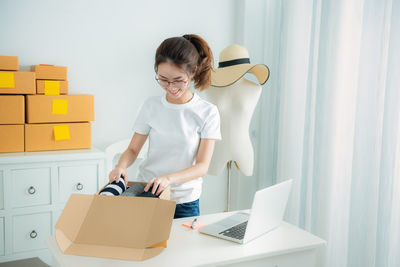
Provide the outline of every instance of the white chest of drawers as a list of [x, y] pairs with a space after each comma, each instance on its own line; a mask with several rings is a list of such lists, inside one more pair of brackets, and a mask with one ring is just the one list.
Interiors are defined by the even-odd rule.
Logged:
[[104, 174], [105, 153], [94, 148], [85, 150], [75, 150], [40, 152], [12, 153], [0, 154], [0, 262], [4, 262], [14, 260], [33, 257], [39, 257], [44, 261], [50, 264], [51, 256], [46, 246], [45, 240], [54, 233], [54, 227], [69, 197], [73, 193], [95, 194], [107, 181]]

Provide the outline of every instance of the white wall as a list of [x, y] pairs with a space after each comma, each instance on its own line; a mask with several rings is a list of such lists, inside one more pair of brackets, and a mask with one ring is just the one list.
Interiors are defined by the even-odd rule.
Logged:
[[216, 1], [209, 0], [201, 1], [187, 1], [171, 0], [167, 1], [89, 0], [81, 1], [77, 0], [67, 1], [40, 0], [36, 1], [22, 0], [0, 0], [0, 54], [19, 56], [19, 61], [25, 71], [32, 64], [51, 64], [68, 66], [68, 78], [70, 86], [70, 94], [88, 93], [95, 95], [95, 120], [93, 124], [93, 145], [102, 148], [118, 140], [130, 137], [133, 123], [139, 107], [146, 97], [162, 93], [154, 78], [153, 62], [156, 48], [165, 38], [182, 35], [186, 33], [195, 33], [203, 36], [210, 45], [217, 59], [220, 51], [234, 41], [234, 2], [228, 0]]
[[[148, 96], [161, 94], [162, 90], [155, 81], [153, 68], [155, 51], [158, 45], [166, 38], [191, 33], [199, 34], [208, 42], [214, 53], [216, 66], [218, 62], [218, 56], [222, 49], [235, 42], [235, 29], [236, 1], [224, 0], [182, 1], [176, 0], [160, 1], [103, 0], [67, 1], [39, 0], [35, 1], [21, 0], [0, 0], [0, 55], [9, 55], [18, 56], [22, 70], [29, 70], [29, 66], [35, 64], [54, 64], [68, 67], [68, 77], [70, 88], [69, 94], [81, 94], [86, 93], [95, 95], [95, 120], [92, 124], [92, 146], [102, 149], [115, 142], [132, 136], [131, 128], [141, 104]], [[205, 176], [200, 208], [202, 213], [218, 212], [225, 209], [226, 187], [226, 172], [219, 176]], [[134, 180], [134, 171], [130, 175]]]

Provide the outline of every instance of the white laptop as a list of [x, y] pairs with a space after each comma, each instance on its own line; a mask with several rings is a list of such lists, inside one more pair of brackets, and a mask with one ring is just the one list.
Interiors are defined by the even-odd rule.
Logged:
[[224, 219], [199, 229], [199, 232], [243, 244], [260, 236], [276, 228], [281, 224], [291, 189], [292, 184], [292, 180], [288, 180], [256, 192], [253, 201], [250, 213], [238, 212]]

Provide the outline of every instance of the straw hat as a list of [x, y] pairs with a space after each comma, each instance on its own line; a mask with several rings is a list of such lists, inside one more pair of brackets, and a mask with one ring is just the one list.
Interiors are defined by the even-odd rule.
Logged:
[[223, 87], [228, 86], [236, 82], [248, 72], [252, 73], [256, 76], [258, 80], [261, 85], [265, 84], [269, 77], [269, 69], [266, 65], [262, 64], [250, 64], [249, 54], [246, 48], [236, 44], [234, 44], [227, 47], [220, 53], [219, 60], [219, 64], [218, 68], [213, 71], [211, 75], [211, 85], [215, 87]]

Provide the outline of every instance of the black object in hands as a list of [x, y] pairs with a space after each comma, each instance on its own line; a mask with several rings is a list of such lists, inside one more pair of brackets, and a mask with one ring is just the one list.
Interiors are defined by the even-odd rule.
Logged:
[[157, 195], [152, 193], [152, 187], [146, 192], [144, 191], [144, 187], [143, 185], [138, 183], [131, 186], [127, 188], [125, 181], [121, 175], [119, 182], [117, 184], [116, 180], [109, 184], [98, 194], [103, 195], [119, 196], [118, 195], [124, 196], [128, 196], [147, 197], [158, 198], [158, 196]]
[[152, 193], [152, 188], [151, 186], [147, 192], [145, 191], [144, 191], [136, 196], [140, 197], [148, 197], [159, 198], [159, 196], [156, 196], [158, 195]]
[[136, 184], [134, 184], [126, 189], [127, 190], [120, 195], [122, 196], [137, 196], [144, 191], [144, 186], [142, 184], [138, 183]]

